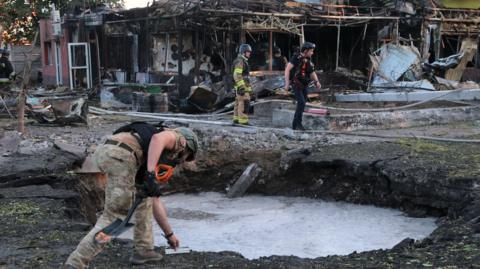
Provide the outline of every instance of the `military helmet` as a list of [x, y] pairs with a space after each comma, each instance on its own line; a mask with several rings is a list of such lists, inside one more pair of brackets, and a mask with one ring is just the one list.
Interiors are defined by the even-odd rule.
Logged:
[[239, 54], [243, 54], [242, 55], [246, 52], [248, 51], [252, 52], [252, 49], [250, 45], [248, 44], [241, 44], [239, 48]]
[[186, 161], [193, 161], [195, 158], [196, 154], [198, 150], [198, 138], [196, 134], [191, 130], [187, 128], [183, 127], [180, 127], [175, 129], [176, 130], [186, 139], [187, 146], [191, 153], [191, 155], [187, 157]]
[[315, 47], [316, 47], [314, 43], [308, 42], [304, 42], [301, 47], [301, 52], [303, 52], [310, 49], [315, 49]]

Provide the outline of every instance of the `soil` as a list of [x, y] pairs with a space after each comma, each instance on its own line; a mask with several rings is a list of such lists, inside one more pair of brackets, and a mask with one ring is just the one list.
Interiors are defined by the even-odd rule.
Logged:
[[[422, 140], [407, 139], [384, 141], [370, 138], [304, 133], [285, 130], [257, 130], [235, 127], [218, 128], [192, 125], [201, 138], [201, 151], [196, 164], [178, 169], [169, 192], [225, 191], [225, 187], [238, 177], [250, 163], [255, 162], [264, 170], [247, 192], [271, 195], [304, 196], [322, 199], [375, 205], [397, 208], [412, 216], [439, 216], [438, 227], [429, 237], [417, 241], [405, 239], [392, 249], [370, 251], [341, 256], [332, 256], [307, 259], [290, 256], [272, 256], [249, 260], [234, 252], [196, 252], [166, 256], [163, 262], [134, 268], [373, 268], [480, 268], [480, 200], [479, 193], [480, 145], [472, 144], [429, 142]], [[3, 144], [0, 166], [0, 224], [3, 231], [0, 236], [0, 268], [59, 268], [94, 222], [97, 211], [102, 209], [102, 191], [94, 179], [71, 173], [82, 157], [51, 145], [60, 140], [86, 150], [93, 144], [97, 144], [115, 129], [131, 119], [119, 117], [89, 117], [90, 126], [50, 126], [31, 124], [27, 126], [28, 134], [16, 140], [12, 138], [13, 122], [1, 120], [0, 147], [7, 137], [19, 143], [9, 142], [10, 151], [4, 152], [7, 147]], [[133, 244], [127, 240], [116, 240], [91, 262], [91, 268], [132, 268], [128, 262]], [[458, 126], [443, 126], [446, 135], [451, 135], [453, 130], [459, 130]]]

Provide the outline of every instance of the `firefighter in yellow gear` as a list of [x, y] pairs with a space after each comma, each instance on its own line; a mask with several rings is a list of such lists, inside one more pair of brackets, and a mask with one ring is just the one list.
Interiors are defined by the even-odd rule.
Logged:
[[239, 54], [233, 64], [233, 68], [234, 88], [236, 95], [234, 107], [233, 123], [247, 125], [249, 124], [249, 120], [245, 110], [249, 107], [250, 97], [252, 93], [252, 89], [250, 85], [249, 78], [249, 74], [250, 70], [248, 60], [251, 56], [252, 50], [251, 46], [247, 44], [242, 44], [239, 48]]

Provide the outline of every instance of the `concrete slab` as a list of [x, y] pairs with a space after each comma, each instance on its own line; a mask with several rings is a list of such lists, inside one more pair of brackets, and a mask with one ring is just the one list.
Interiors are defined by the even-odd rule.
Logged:
[[281, 109], [294, 110], [296, 106], [294, 102], [293, 101], [291, 102], [274, 102], [256, 103], [254, 106], [254, 116], [257, 117], [263, 117], [272, 118], [273, 116], [273, 111], [277, 109]]
[[79, 146], [67, 143], [66, 142], [59, 139], [55, 139], [54, 142], [54, 146], [61, 150], [74, 155], [76, 157], [80, 159], [84, 159], [86, 156], [86, 152], [85, 148], [79, 147]]
[[22, 139], [21, 133], [20, 133], [16, 131], [6, 131], [0, 139], [0, 154], [10, 154], [15, 153], [18, 149], [19, 146]]
[[[313, 114], [304, 113], [303, 120], [303, 124], [308, 130], [350, 131], [401, 128], [406, 128], [422, 126], [438, 125], [463, 122], [477, 120], [480, 116], [480, 107], [454, 107], [452, 108], [440, 108], [430, 109], [408, 110], [388, 112], [371, 112], [346, 114], [325, 116]], [[294, 111], [292, 110], [274, 110], [274, 114], [272, 118], [272, 124], [276, 127], [291, 127]]]
[[338, 102], [376, 102], [380, 101], [403, 102], [413, 102], [424, 101], [430, 99], [434, 97], [441, 96], [435, 99], [436, 101], [443, 100], [457, 101], [462, 100], [480, 100], [480, 89], [468, 89], [461, 91], [423, 91], [401, 92], [368, 93], [346, 94], [335, 94], [335, 100]]
[[[306, 128], [310, 129], [321, 130], [328, 130], [330, 123], [329, 124], [330, 119], [326, 116], [315, 114], [308, 113], [304, 113], [303, 120], [303, 124]], [[292, 127], [292, 125], [294, 114], [294, 110], [280, 109], [274, 109], [272, 117], [272, 125], [275, 127]]]
[[256, 163], [253, 163], [248, 166], [240, 177], [229, 189], [227, 193], [227, 197], [230, 198], [234, 198], [241, 197], [252, 183], [253, 183], [262, 170]]
[[372, 89], [381, 92], [386, 90], [398, 88], [402, 88], [404, 91], [407, 90], [423, 90], [436, 91], [435, 87], [433, 85], [429, 80], [423, 79], [424, 80], [414, 81], [399, 81], [384, 83], [378, 85], [372, 86]]

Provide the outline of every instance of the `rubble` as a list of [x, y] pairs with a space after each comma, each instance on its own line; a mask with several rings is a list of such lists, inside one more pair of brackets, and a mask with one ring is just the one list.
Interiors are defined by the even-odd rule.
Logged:
[[207, 112], [211, 111], [215, 108], [214, 105], [218, 103], [217, 101], [219, 96], [210, 89], [202, 85], [199, 86], [196, 86], [192, 87], [191, 92], [188, 98], [187, 99], [190, 104], [194, 106], [198, 109], [203, 112]]
[[80, 123], [87, 124], [87, 115], [88, 109], [87, 96], [83, 94], [79, 94], [74, 92], [55, 93], [42, 93], [44, 92], [36, 93], [32, 92], [30, 97], [27, 98], [26, 103], [29, 108], [28, 113], [40, 123], [48, 123], [65, 124]]
[[[471, 205], [470, 198], [477, 201], [471, 188], [476, 182], [477, 160], [473, 157], [478, 151], [478, 144], [461, 144], [433, 143], [412, 139], [386, 142], [362, 140], [360, 144], [352, 137], [340, 141], [338, 136], [319, 136], [312, 133], [310, 139], [300, 141], [296, 134], [290, 139], [280, 133], [284, 130], [275, 132], [277, 140], [270, 142], [272, 131], [246, 133], [238, 129], [220, 129], [203, 126], [196, 130], [202, 138], [197, 171], [180, 170], [172, 182], [176, 189], [186, 188], [193, 191], [215, 190], [220, 192], [233, 176], [241, 174], [247, 165], [255, 162], [264, 170], [249, 188], [248, 193], [271, 195], [302, 196], [400, 208], [411, 216], [443, 216], [458, 214], [465, 216], [475, 215], [475, 208], [467, 209], [464, 204]], [[1, 221], [6, 233], [2, 234], [0, 259], [6, 264], [21, 267], [54, 267], [63, 262], [89, 228], [79, 213], [81, 205], [94, 205], [93, 189], [79, 193], [80, 197], [62, 199], [54, 194], [63, 192], [65, 186], [73, 187], [84, 183], [83, 179], [74, 177], [63, 181], [57, 179], [50, 197], [0, 198], [0, 212], [16, 212], [15, 219], [5, 214]], [[380, 250], [342, 255], [304, 259], [288, 256], [273, 256], [250, 260], [231, 252], [201, 252], [193, 251], [188, 254], [168, 255], [163, 262], [165, 267], [196, 266], [199, 259], [220, 268], [228, 264], [235, 268], [247, 266], [275, 266], [287, 263], [293, 268], [349, 266], [359, 267], [364, 266], [381, 267], [385, 265], [415, 266], [420, 267], [425, 263], [447, 266], [467, 267], [478, 258], [465, 259], [477, 251], [479, 247], [475, 232], [465, 220], [444, 217], [439, 222], [439, 227], [428, 239], [416, 241], [406, 249], [401, 245], [393, 250]], [[121, 267], [128, 263], [131, 241], [116, 241], [91, 265], [97, 267], [108, 266]], [[92, 128], [98, 128], [95, 137], [102, 137], [122, 122], [104, 121]], [[280, 159], [287, 155], [296, 156], [300, 157], [285, 169], [280, 169]], [[31, 196], [37, 195], [33, 187], [22, 189]], [[30, 128], [30, 132], [46, 129], [40, 125]], [[39, 195], [48, 188], [39, 183]], [[311, 154], [304, 154], [301, 148], [307, 146]], [[420, 261], [412, 261], [411, 255], [419, 256]], [[71, 133], [65, 133], [66, 138], [75, 140]], [[49, 248], [31, 247], [42, 243]], [[77, 127], [76, 132], [86, 132], [85, 128]], [[449, 257], [448, 259], [439, 259], [438, 255]], [[158, 265], [153, 264], [145, 268], [153, 268]], [[16, 255], [14, 259], [7, 259], [12, 255]]]
[[306, 148], [298, 148], [300, 149], [295, 149], [287, 151], [283, 153], [282, 154], [280, 158], [280, 168], [285, 171], [286, 171], [294, 165], [297, 164], [297, 165], [303, 160], [308, 157], [312, 153], [310, 149]]
[[[231, 179], [240, 177], [228, 191], [227, 197], [237, 197], [246, 193], [311, 197], [399, 208], [412, 216], [442, 216], [436, 232], [423, 241], [404, 240], [393, 249], [311, 259], [277, 256], [248, 260], [235, 253], [192, 253], [167, 257], [164, 265], [169, 268], [202, 266], [207, 267], [286, 267], [291, 268], [330, 267], [467, 267], [478, 263], [478, 222], [478, 139], [458, 137], [459, 125], [468, 126], [478, 118], [480, 111], [475, 101], [480, 100], [480, 85], [468, 79], [478, 77], [477, 40], [470, 38], [480, 34], [479, 10], [445, 9], [439, 1], [406, 1], [378, 3], [367, 0], [336, 3], [305, 3], [313, 1], [153, 1], [152, 6], [131, 10], [91, 10], [84, 16], [74, 12], [55, 22], [61, 32], [52, 31], [48, 20], [42, 21], [41, 46], [47, 48], [55, 43], [63, 59], [71, 59], [72, 55], [89, 63], [80, 73], [62, 63], [43, 65], [45, 84], [82, 86], [68, 91], [58, 88], [53, 91], [29, 90], [29, 115], [40, 123], [26, 129], [48, 133], [42, 137], [28, 137], [15, 132], [1, 132], [0, 144], [0, 209], [33, 201], [17, 218], [1, 218], [5, 233], [1, 240], [0, 265], [38, 268], [58, 266], [88, 227], [83, 221], [95, 222], [97, 212], [103, 205], [102, 187], [107, 179], [88, 158], [83, 162], [86, 144], [101, 143], [102, 137], [126, 122], [136, 119], [155, 122], [162, 120], [173, 126], [188, 126], [198, 131], [202, 150], [194, 167], [180, 167], [176, 173], [172, 191], [225, 191], [224, 187]], [[284, 56], [292, 56], [297, 46], [305, 41], [314, 41], [318, 47], [314, 60], [323, 89], [310, 89], [304, 121], [309, 132], [294, 131], [290, 128], [295, 106], [292, 92], [284, 90], [284, 71], [272, 69], [272, 48], [280, 45]], [[251, 83], [257, 100], [251, 126], [233, 126], [229, 112], [234, 95], [231, 85], [231, 64], [240, 43], [251, 43], [255, 53], [251, 60]], [[110, 248], [117, 256], [102, 255], [94, 266], [121, 267], [127, 262], [125, 246], [131, 242], [115, 242]], [[78, 52], [64, 55], [73, 40], [95, 49], [96, 53]], [[2, 93], [0, 107], [10, 108], [16, 105], [16, 98]], [[89, 126], [59, 129], [43, 123], [68, 124], [88, 122]], [[87, 105], [98, 90], [102, 109]], [[432, 138], [424, 134], [431, 125], [439, 128]], [[446, 139], [445, 143], [427, 142], [423, 139]], [[431, 107], [430, 102], [442, 100], [441, 107]], [[53, 230], [62, 232], [60, 237], [49, 234]], [[410, 135], [411, 127], [422, 126]], [[416, 103], [398, 107], [399, 102]], [[442, 125], [459, 124], [448, 129]], [[79, 226], [69, 218], [80, 220]], [[421, 109], [405, 109], [422, 105]], [[382, 137], [379, 132], [391, 133]]]
[[462, 77], [468, 62], [472, 61], [477, 53], [477, 39], [467, 38], [462, 41], [460, 51], [461, 58], [459, 62], [456, 66], [451, 69], [446, 71], [445, 76], [446, 79], [459, 81]]

